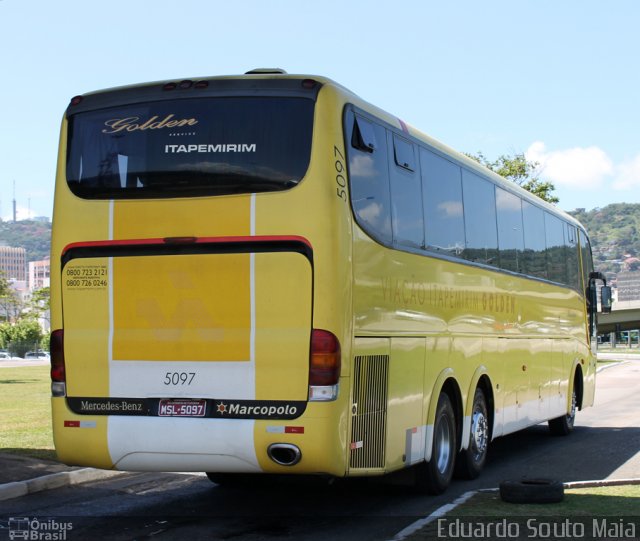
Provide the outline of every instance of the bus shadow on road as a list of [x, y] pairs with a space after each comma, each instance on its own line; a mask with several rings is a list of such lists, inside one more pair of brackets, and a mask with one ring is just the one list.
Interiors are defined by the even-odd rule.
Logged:
[[[566, 437], [555, 437], [550, 434], [546, 425], [538, 425], [498, 439], [491, 444], [488, 469], [484, 472], [488, 478], [494, 469], [502, 472], [506, 469], [517, 477], [540, 477], [553, 478], [564, 482], [605, 479], [611, 476], [618, 478], [633, 476], [640, 477], [640, 427], [596, 427], [576, 426], [572, 434]], [[620, 475], [615, 473], [622, 468]]]

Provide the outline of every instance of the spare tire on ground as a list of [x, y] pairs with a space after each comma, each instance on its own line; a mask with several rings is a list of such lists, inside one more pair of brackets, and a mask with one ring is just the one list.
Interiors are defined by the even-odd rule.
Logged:
[[532, 479], [524, 478], [518, 481], [503, 481], [500, 485], [500, 496], [503, 501], [511, 503], [557, 503], [562, 501], [564, 496], [564, 486], [562, 482], [548, 479]]

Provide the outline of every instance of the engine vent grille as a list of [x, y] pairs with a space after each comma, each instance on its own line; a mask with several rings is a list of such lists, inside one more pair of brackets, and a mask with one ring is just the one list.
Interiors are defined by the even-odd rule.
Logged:
[[386, 422], [387, 418], [387, 399], [389, 355], [373, 355], [371, 356], [355, 356], [354, 363], [353, 398], [352, 411], [352, 428], [350, 454], [350, 468], [354, 469], [363, 468], [383, 468], [385, 463]]

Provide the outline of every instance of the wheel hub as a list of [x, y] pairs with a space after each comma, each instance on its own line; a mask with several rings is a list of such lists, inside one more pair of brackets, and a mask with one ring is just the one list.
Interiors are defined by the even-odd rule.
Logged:
[[488, 443], [488, 426], [487, 419], [482, 412], [474, 412], [472, 419], [471, 431], [472, 435], [472, 442], [474, 449], [474, 456], [476, 459], [480, 457], [485, 453]]
[[437, 454], [436, 458], [438, 470], [442, 473], [446, 471], [450, 460], [451, 448], [451, 434], [449, 426], [446, 422], [443, 422], [439, 428], [436, 438], [436, 446]]

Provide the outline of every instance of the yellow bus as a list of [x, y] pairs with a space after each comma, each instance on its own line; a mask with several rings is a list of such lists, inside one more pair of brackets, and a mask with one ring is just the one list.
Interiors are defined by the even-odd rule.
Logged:
[[576, 410], [593, 403], [596, 367], [596, 281], [587, 233], [574, 219], [362, 99], [327, 78], [256, 69], [246, 75], [148, 83], [85, 94], [72, 99], [62, 122], [54, 207], [52, 257], [52, 403], [55, 446], [60, 459], [69, 464], [131, 471], [201, 471], [220, 484], [255, 474], [319, 474], [339, 477], [377, 475], [411, 467], [419, 487], [435, 494], [446, 489], [454, 473], [473, 478], [481, 472], [492, 439], [547, 420], [554, 434], [571, 431]]

